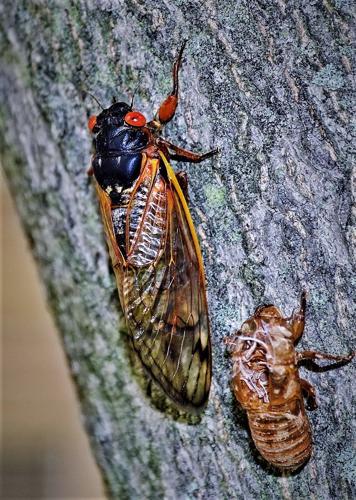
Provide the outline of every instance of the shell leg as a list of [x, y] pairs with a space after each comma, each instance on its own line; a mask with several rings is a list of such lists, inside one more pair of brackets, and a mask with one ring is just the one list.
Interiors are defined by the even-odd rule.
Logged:
[[355, 354], [356, 353], [352, 352], [350, 354], [342, 356], [331, 355], [326, 353], [324, 353], [317, 351], [304, 351], [297, 354], [297, 361], [298, 363], [302, 361], [309, 360], [315, 361], [316, 360], [330, 360], [335, 361], [339, 363], [346, 363], [352, 360]]
[[303, 394], [306, 400], [306, 405], [308, 410], [315, 410], [317, 407], [316, 393], [314, 387], [306, 380], [301, 378], [300, 382]]
[[299, 340], [302, 335], [304, 331], [305, 322], [306, 300], [306, 293], [304, 290], [301, 295], [300, 304], [300, 308], [296, 311], [293, 312], [292, 316], [289, 321], [290, 325], [290, 329], [293, 335], [293, 342], [295, 343]]
[[238, 336], [237, 335], [237, 331], [236, 333], [230, 336], [224, 338], [223, 342], [227, 348], [227, 351], [230, 355], [234, 349], [235, 349], [237, 344], [236, 344]]

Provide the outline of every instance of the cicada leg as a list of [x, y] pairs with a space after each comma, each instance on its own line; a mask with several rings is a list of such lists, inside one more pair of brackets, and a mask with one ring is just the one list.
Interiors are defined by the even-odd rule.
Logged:
[[295, 343], [299, 340], [302, 335], [304, 331], [305, 321], [306, 299], [306, 293], [304, 290], [301, 295], [300, 306], [299, 310], [293, 312], [292, 316], [289, 321], [290, 323], [290, 329], [292, 333], [293, 337], [293, 342]]
[[182, 148], [173, 144], [165, 139], [160, 138], [159, 143], [166, 147], [169, 150], [174, 152], [174, 154], [170, 154], [170, 159], [180, 161], [187, 162], [198, 163], [214, 155], [219, 153], [219, 149], [215, 149], [202, 154], [189, 151]]
[[317, 403], [315, 390], [313, 386], [306, 380], [301, 378], [300, 382], [302, 391], [305, 398], [306, 399], [306, 403], [307, 409], [311, 410], [315, 410], [317, 407]]

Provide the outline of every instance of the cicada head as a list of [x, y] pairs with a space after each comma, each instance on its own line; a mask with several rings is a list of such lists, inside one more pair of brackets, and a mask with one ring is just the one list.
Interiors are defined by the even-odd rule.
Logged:
[[129, 105], [123, 102], [116, 102], [96, 116], [90, 116], [88, 123], [89, 130], [95, 135], [94, 142], [96, 152], [100, 154], [113, 154], [128, 153], [142, 151], [147, 145], [149, 141], [149, 134], [145, 127], [146, 123], [146, 119], [143, 114], [137, 111], [133, 111]]
[[88, 128], [92, 133], [97, 134], [102, 128], [114, 126], [117, 127], [121, 127], [124, 123], [124, 117], [131, 109], [129, 105], [123, 102], [116, 102], [108, 108], [104, 109], [100, 114], [96, 116], [94, 115], [89, 118], [88, 123]]
[[97, 116], [90, 116], [88, 123], [89, 130], [94, 134], [94, 143], [95, 153], [92, 165], [95, 177], [101, 187], [116, 199], [121, 190], [131, 187], [138, 176], [140, 172], [143, 150], [147, 147], [150, 140], [150, 131], [145, 127], [146, 121], [144, 115], [137, 111], [133, 111], [130, 105], [123, 102], [115, 102], [109, 108], [105, 109]]

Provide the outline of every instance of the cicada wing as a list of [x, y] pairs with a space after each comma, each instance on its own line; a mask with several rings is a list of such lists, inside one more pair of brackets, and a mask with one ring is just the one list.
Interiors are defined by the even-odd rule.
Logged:
[[102, 219], [103, 220], [107, 243], [108, 246], [112, 264], [116, 278], [120, 301], [123, 305], [123, 289], [122, 285], [123, 281], [125, 266], [125, 260], [118, 246], [114, 232], [112, 218], [112, 211], [111, 202], [108, 195], [100, 187], [96, 181], [95, 184], [100, 207]]
[[95, 180], [95, 185], [99, 202], [101, 213], [102, 218], [104, 225], [108, 247], [113, 266], [114, 268], [117, 263], [124, 264], [124, 259], [117, 244], [116, 239], [114, 232], [112, 218], [112, 213], [111, 202], [108, 195], [103, 190]]
[[[149, 264], [138, 268], [129, 265], [125, 271], [123, 287], [127, 321], [134, 348], [146, 369], [170, 397], [180, 405], [195, 408], [201, 407], [207, 401], [211, 380], [211, 350], [204, 273], [198, 241], [187, 205], [177, 180], [171, 167], [162, 155], [167, 173], [165, 183], [165, 217], [166, 229], [164, 241], [156, 259]], [[151, 231], [155, 232], [155, 218], [148, 209], [151, 201], [149, 196], [147, 200], [146, 217], [150, 213]], [[162, 177], [156, 181], [162, 185]]]

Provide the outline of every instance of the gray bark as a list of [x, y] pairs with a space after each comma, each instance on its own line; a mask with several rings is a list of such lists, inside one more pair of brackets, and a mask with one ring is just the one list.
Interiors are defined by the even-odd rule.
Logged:
[[[315, 440], [314, 455], [306, 467], [295, 476], [281, 477], [265, 466], [252, 447], [245, 420], [234, 399], [229, 386], [231, 367], [223, 342], [261, 302], [274, 302], [288, 314], [296, 305], [302, 287], [309, 291], [308, 325], [300, 346], [340, 354], [350, 352], [353, 323], [352, 297], [351, 132], [351, 2], [237, 1], [205, 2], [150, 0], [48, 1], [3, 0], [1, 7], [0, 137], [2, 163], [48, 294], [48, 301], [60, 331], [94, 453], [102, 471], [109, 495], [115, 498], [219, 499], [342, 498], [352, 497], [352, 410], [351, 365], [328, 373], [302, 372], [317, 388], [320, 409], [310, 415]], [[190, 417], [175, 410], [154, 386], [149, 394], [147, 379], [131, 354], [122, 324], [95, 195], [86, 175], [91, 146], [86, 124], [88, 114], [99, 112], [95, 102], [81, 92], [89, 89], [107, 106], [113, 95], [126, 102], [137, 85], [136, 107], [150, 117], [171, 87], [171, 63], [182, 41], [188, 39], [182, 72], [180, 105], [174, 122], [166, 127], [165, 136], [178, 144], [197, 151], [220, 147], [221, 155], [200, 165], [188, 165], [192, 213], [200, 237], [206, 267], [213, 342], [214, 377], [209, 405], [201, 417]]]

